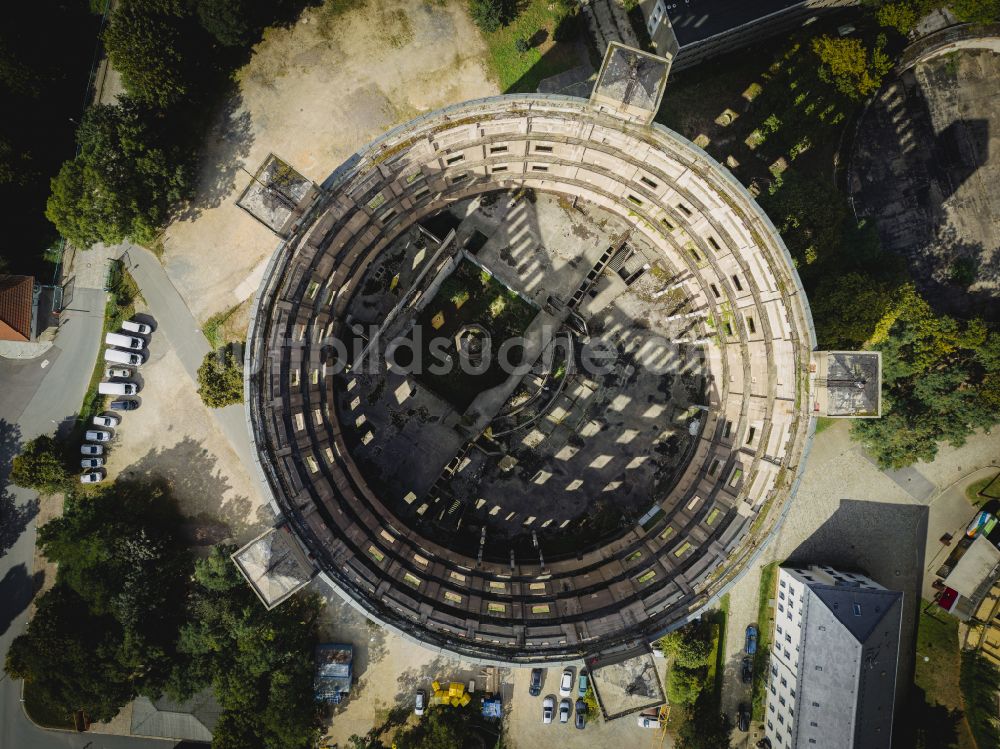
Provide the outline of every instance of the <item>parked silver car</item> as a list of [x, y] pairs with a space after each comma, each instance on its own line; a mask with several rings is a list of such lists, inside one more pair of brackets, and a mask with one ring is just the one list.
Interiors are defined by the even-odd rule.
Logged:
[[101, 445], [91, 444], [83, 444], [81, 447], [81, 455], [98, 456], [103, 454], [103, 448]]
[[94, 457], [90, 458], [85, 458], [81, 459], [81, 468], [86, 469], [93, 469], [102, 467], [104, 464], [104, 459], [100, 457]]
[[130, 377], [132, 373], [130, 369], [126, 367], [116, 367], [110, 366], [105, 368], [105, 376], [110, 379], [115, 378], [126, 378]]
[[131, 320], [128, 320], [121, 323], [122, 330], [143, 335], [149, 335], [152, 331], [149, 325]]
[[102, 415], [94, 416], [92, 420], [94, 425], [101, 427], [112, 428], [116, 427], [120, 422], [120, 417], [116, 415], [110, 414], [108, 415]]
[[97, 442], [102, 443], [109, 442], [113, 436], [111, 432], [106, 430], [88, 430], [85, 434], [85, 440], [92, 442]]
[[105, 477], [104, 471], [94, 471], [92, 472], [85, 473], [80, 476], [80, 483], [87, 484], [99, 483], [103, 481]]

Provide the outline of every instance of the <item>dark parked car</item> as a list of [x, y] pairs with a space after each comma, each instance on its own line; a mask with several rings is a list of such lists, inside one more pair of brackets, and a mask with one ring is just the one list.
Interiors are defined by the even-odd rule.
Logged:
[[746, 629], [745, 651], [747, 655], [753, 656], [756, 652], [757, 646], [758, 631], [755, 625], [751, 624]]
[[737, 726], [740, 731], [745, 732], [749, 730], [751, 714], [748, 706], [744, 703], [740, 703], [738, 710], [738, 717]]
[[137, 401], [131, 400], [115, 400], [110, 403], [110, 409], [118, 411], [128, 411], [137, 409], [139, 405]]
[[532, 696], [539, 696], [541, 691], [543, 670], [540, 668], [535, 668], [531, 670], [529, 689], [529, 694]]
[[576, 702], [575, 709], [575, 727], [578, 729], [584, 730], [586, 723], [587, 704], [581, 699]]
[[752, 664], [752, 660], [749, 656], [745, 656], [742, 660], [742, 667], [741, 671], [743, 684], [747, 684], [751, 683], [753, 671]]

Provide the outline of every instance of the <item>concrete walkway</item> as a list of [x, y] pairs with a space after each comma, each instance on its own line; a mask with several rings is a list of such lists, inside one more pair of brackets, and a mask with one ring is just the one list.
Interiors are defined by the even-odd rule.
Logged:
[[[160, 334], [165, 336], [192, 380], [197, 383], [197, 372], [205, 356], [212, 350], [199, 325], [155, 256], [147, 250], [135, 245], [127, 244], [122, 246], [121, 258], [139, 287], [144, 298], [155, 319], [156, 324], [154, 335]], [[252, 454], [242, 405], [235, 405], [220, 409], [212, 409], [212, 413], [249, 475], [256, 476], [257, 470]]]

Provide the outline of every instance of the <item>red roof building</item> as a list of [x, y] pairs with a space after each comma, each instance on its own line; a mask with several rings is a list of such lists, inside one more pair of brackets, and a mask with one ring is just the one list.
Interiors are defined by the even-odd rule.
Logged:
[[32, 317], [34, 280], [32, 276], [9, 275], [0, 276], [0, 340], [15, 341], [30, 341], [32, 336]]

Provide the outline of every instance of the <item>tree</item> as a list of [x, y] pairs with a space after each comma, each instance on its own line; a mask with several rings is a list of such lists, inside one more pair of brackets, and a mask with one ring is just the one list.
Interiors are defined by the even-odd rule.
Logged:
[[880, 281], [870, 275], [851, 272], [838, 277], [832, 275], [821, 281], [811, 299], [811, 306], [816, 328], [817, 338], [822, 348], [829, 350], [859, 349], [875, 334], [877, 326], [892, 305], [896, 289], [892, 283]]
[[704, 690], [694, 704], [689, 719], [683, 722], [678, 731], [677, 749], [716, 749], [730, 745], [731, 724], [728, 718], [720, 712], [712, 690]]
[[883, 467], [901, 468], [918, 460], [931, 461], [937, 453], [937, 443], [943, 441], [958, 447], [974, 429], [991, 427], [1000, 417], [996, 390], [1000, 367], [1000, 334], [989, 331], [980, 321], [960, 322], [946, 316], [938, 316], [911, 286], [903, 287], [876, 328], [872, 341], [883, 356], [883, 415], [881, 419], [858, 420], [851, 430]]
[[68, 496], [62, 516], [39, 528], [39, 546], [48, 559], [59, 566], [55, 586], [38, 599], [38, 608], [26, 632], [12, 643], [5, 667], [9, 675], [29, 681], [39, 697], [48, 707], [66, 714], [82, 708], [93, 720], [108, 720], [140, 691], [157, 695], [171, 672], [183, 601], [190, 572], [190, 559], [176, 537], [180, 516], [160, 486], [117, 482], [87, 497]]
[[204, 403], [210, 407], [219, 408], [243, 401], [243, 362], [237, 360], [232, 347], [226, 347], [216, 352], [208, 353], [198, 371], [199, 393]]
[[951, 9], [960, 20], [973, 23], [991, 23], [1000, 20], [1000, 0], [950, 0], [949, 5]]
[[694, 669], [707, 665], [712, 651], [712, 634], [711, 627], [705, 622], [695, 622], [665, 635], [661, 640], [661, 648], [665, 656], [673, 660], [676, 665], [689, 669]]
[[891, 60], [884, 51], [885, 38], [880, 37], [874, 48], [869, 51], [859, 39], [852, 37], [841, 37], [835, 38], [824, 35], [813, 39], [812, 46], [820, 62], [819, 72], [821, 79], [833, 83], [842, 94], [854, 100], [860, 100], [876, 92], [880, 86], [883, 78], [892, 66]]
[[259, 747], [266, 749], [311, 749], [317, 737], [318, 715], [313, 696], [313, 658], [319, 602], [314, 596], [297, 595], [282, 603], [282, 607], [269, 611], [263, 608], [229, 557], [236, 547], [219, 546], [196, 564], [194, 578], [195, 586], [187, 607], [187, 621], [180, 633], [178, 647], [182, 656], [176, 663], [167, 691], [176, 698], [187, 698], [211, 683], [223, 712], [214, 732], [214, 748]]
[[409, 730], [398, 733], [393, 744], [398, 749], [462, 749], [469, 732], [468, 723], [472, 713], [466, 708], [456, 708], [445, 706], [436, 706], [429, 709], [423, 720]]
[[45, 493], [53, 493], [66, 487], [68, 480], [68, 473], [63, 448], [52, 436], [42, 435], [28, 442], [20, 454], [13, 458], [10, 480], [17, 485]]
[[907, 35], [917, 23], [918, 17], [917, 10], [911, 2], [903, 1], [887, 3], [876, 10], [876, 19], [881, 26], [893, 28], [902, 35]]
[[198, 25], [189, 16], [191, 7], [182, 0], [124, 0], [116, 7], [104, 36], [105, 48], [112, 66], [120, 73], [124, 87], [133, 99], [151, 106], [167, 107], [192, 94], [192, 82], [197, 74], [197, 66], [205, 61], [204, 49], [197, 55], [198, 48], [206, 41]]
[[484, 32], [491, 33], [497, 31], [500, 27], [508, 24], [513, 20], [515, 13], [515, 7], [512, 0], [469, 0], [470, 13], [475, 24]]
[[73, 160], [66, 162], [52, 182], [52, 193], [48, 201], [46, 215], [64, 237], [82, 248], [97, 242], [116, 244], [129, 237], [140, 243], [150, 243], [167, 219], [172, 206], [188, 195], [191, 187], [188, 156], [170, 142], [153, 113], [133, 100], [125, 98], [115, 105], [98, 105], [87, 110], [77, 134], [79, 153]]
[[115, 656], [121, 641], [121, 633], [113, 618], [88, 614], [87, 601], [64, 583], [58, 583], [38, 599], [36, 611], [25, 633], [12, 641], [4, 667], [8, 676], [28, 682], [40, 701], [55, 712], [68, 716], [77, 710], [84, 710], [92, 720], [110, 720], [134, 695], [131, 675]]
[[224, 46], [236, 47], [250, 43], [259, 32], [259, 26], [255, 23], [258, 5], [248, 0], [197, 0], [197, 14], [202, 27]]
[[691, 705], [695, 703], [705, 684], [706, 674], [704, 669], [692, 669], [675, 665], [670, 670], [667, 682], [667, 693], [668, 701], [673, 705]]

